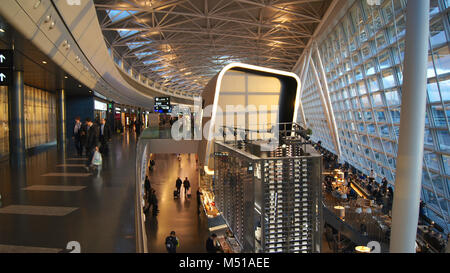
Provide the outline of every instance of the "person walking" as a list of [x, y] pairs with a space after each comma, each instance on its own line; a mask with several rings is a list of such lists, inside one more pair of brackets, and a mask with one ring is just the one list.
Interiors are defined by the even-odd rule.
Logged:
[[152, 159], [150, 160], [149, 169], [149, 173], [152, 172], [155, 165], [155, 161]]
[[190, 188], [190, 183], [188, 179], [188, 178], [187, 176], [183, 182], [183, 184], [185, 191], [185, 196], [188, 195], [188, 192]]
[[156, 195], [156, 191], [153, 189], [151, 189], [150, 198], [150, 203], [153, 207], [152, 213], [154, 217], [155, 216], [158, 214], [159, 211], [158, 208], [158, 200]]
[[145, 192], [145, 194], [149, 194], [150, 192], [151, 186], [150, 181], [147, 175], [145, 178], [144, 186]]
[[109, 151], [107, 143], [111, 140], [111, 131], [109, 125], [106, 124], [106, 119], [102, 118], [100, 122], [99, 135], [99, 142], [101, 143], [100, 152], [105, 155], [107, 155]]
[[140, 135], [142, 125], [139, 119], [136, 119], [134, 123], [135, 127], [136, 137], [138, 138]]
[[180, 178], [179, 176], [176, 181], [176, 187], [178, 195], [180, 195], [180, 190], [183, 183], [181, 179]]
[[86, 147], [87, 136], [88, 126], [88, 118], [86, 118], [85, 122], [81, 125], [79, 135], [80, 133], [80, 138], [81, 152], [83, 155], [83, 149], [85, 154], [87, 157], [88, 153]]
[[222, 249], [218, 246], [217, 245], [216, 238], [217, 240], [217, 235], [214, 233], [212, 233], [210, 237], [206, 240], [206, 249], [207, 253], [216, 253], [221, 251]]
[[166, 237], [165, 241], [166, 249], [168, 253], [176, 253], [176, 248], [179, 247], [179, 241], [176, 235], [175, 231], [171, 231], [169, 236], [167, 237]]
[[78, 156], [82, 157], [82, 149], [81, 140], [82, 124], [80, 120], [80, 117], [76, 117], [75, 119], [75, 123], [73, 131], [73, 135], [72, 137], [74, 140], [75, 147], [77, 151]]
[[94, 152], [95, 147], [98, 146], [98, 132], [97, 128], [89, 118], [86, 119], [88, 125], [86, 139], [86, 153], [88, 158], [87, 161], [87, 170], [89, 166], [90, 166]]

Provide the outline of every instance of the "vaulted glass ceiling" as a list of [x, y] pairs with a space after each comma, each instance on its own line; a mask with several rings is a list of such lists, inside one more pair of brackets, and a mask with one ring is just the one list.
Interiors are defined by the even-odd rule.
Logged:
[[181, 0], [131, 0], [127, 1], [107, 0], [94, 0], [104, 35], [110, 46], [123, 60], [142, 75], [164, 87], [190, 94], [199, 94], [210, 79], [225, 65], [232, 62], [241, 62], [289, 71], [293, 68], [330, 4], [331, 0]]

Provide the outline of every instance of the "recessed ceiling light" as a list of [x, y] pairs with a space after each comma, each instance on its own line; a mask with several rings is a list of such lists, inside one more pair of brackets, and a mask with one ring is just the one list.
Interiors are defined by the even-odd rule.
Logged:
[[83, 86], [79, 85], [77, 86], [81, 88]]
[[92, 90], [89, 90], [89, 93], [92, 93]]
[[47, 64], [47, 62], [46, 61], [42, 61], [43, 64]]
[[65, 79], [69, 78], [67, 77], [69, 76], [64, 76]]
[[2, 28], [0, 28], [0, 32], [4, 32], [6, 31]]

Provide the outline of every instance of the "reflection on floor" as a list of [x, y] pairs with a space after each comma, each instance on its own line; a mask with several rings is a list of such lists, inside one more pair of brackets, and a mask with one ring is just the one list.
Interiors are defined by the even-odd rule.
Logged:
[[[159, 214], [155, 217], [149, 216], [146, 223], [149, 253], [165, 253], [165, 239], [173, 229], [175, 231], [180, 242], [180, 246], [177, 250], [178, 253], [205, 253], [205, 243], [209, 233], [207, 226], [207, 220], [202, 209], [197, 206], [196, 192], [198, 188], [198, 173], [194, 154], [183, 154], [179, 162], [175, 154], [160, 154], [152, 156], [156, 164], [154, 169], [150, 176], [151, 187], [155, 189], [158, 200]], [[182, 187], [181, 194], [179, 199], [174, 199], [173, 192], [175, 189], [175, 182], [178, 176], [183, 180], [186, 176], [190, 180], [192, 196], [189, 198], [184, 196], [184, 188]]]
[[68, 242], [73, 241], [79, 241], [81, 248], [81, 252], [135, 252], [134, 186], [135, 180], [135, 138], [134, 134], [125, 133], [114, 137], [109, 146], [110, 150], [109, 156], [103, 158], [103, 168], [99, 176], [87, 173], [84, 167], [85, 159], [74, 157], [75, 152], [72, 143], [68, 143], [70, 152], [62, 153], [55, 148], [27, 157], [26, 166], [17, 170], [11, 168], [8, 162], [0, 162], [0, 252], [57, 252], [65, 249]]

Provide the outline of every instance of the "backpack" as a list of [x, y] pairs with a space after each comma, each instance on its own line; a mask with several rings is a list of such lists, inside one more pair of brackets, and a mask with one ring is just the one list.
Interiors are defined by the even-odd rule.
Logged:
[[166, 247], [168, 251], [171, 251], [175, 249], [176, 247], [175, 241], [174, 243], [175, 238], [174, 238], [170, 236], [166, 238]]

